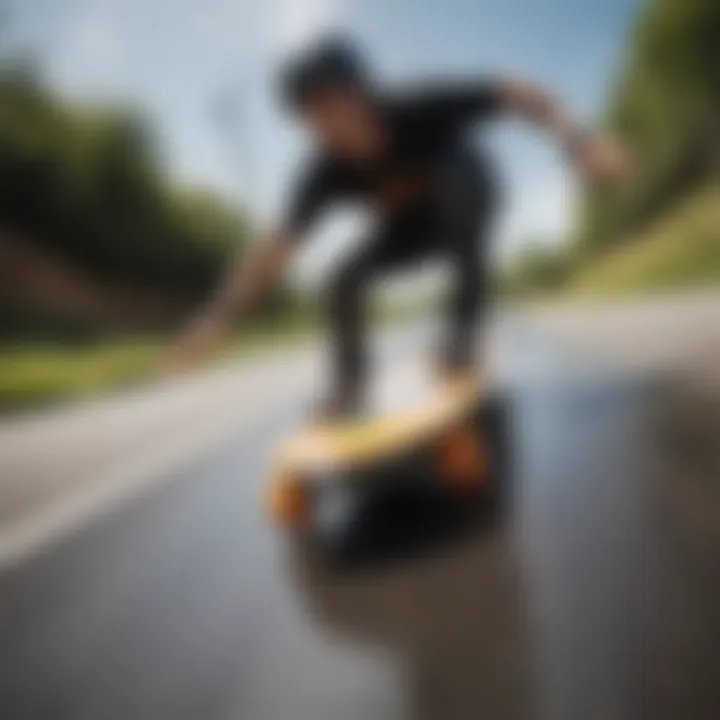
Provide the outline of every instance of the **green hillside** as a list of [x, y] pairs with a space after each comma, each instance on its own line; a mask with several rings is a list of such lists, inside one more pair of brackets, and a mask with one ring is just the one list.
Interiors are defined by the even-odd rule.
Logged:
[[639, 15], [613, 95], [610, 99], [606, 122], [609, 129], [624, 139], [633, 154], [636, 170], [629, 181], [616, 186], [597, 189], [588, 195], [578, 230], [578, 243], [586, 254], [596, 255], [627, 241], [628, 234], [644, 228], [685, 198], [720, 178], [720, 2], [716, 0], [648, 0]]
[[625, 237], [621, 246], [611, 252], [593, 259], [573, 275], [568, 287], [570, 291], [582, 294], [605, 295], [623, 294], [653, 289], [663, 289], [720, 283], [720, 184], [714, 184], [682, 202], [674, 209], [650, 224], [643, 230]]
[[238, 211], [210, 192], [177, 185], [166, 168], [157, 139], [159, 128], [154, 128], [134, 110], [121, 107], [75, 104], [57, 95], [34, 74], [7, 67], [0, 71], [0, 183], [5, 188], [0, 198], [0, 231], [22, 237], [63, 257], [81, 269], [107, 281], [130, 283], [184, 296], [199, 296], [212, 283], [229, 248], [245, 237], [245, 219]]

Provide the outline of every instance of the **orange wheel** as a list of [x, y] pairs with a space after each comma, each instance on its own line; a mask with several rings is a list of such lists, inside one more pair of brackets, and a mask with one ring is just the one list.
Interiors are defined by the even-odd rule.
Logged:
[[310, 514], [310, 494], [308, 488], [297, 479], [289, 478], [277, 479], [270, 487], [267, 498], [269, 510], [272, 519], [279, 524], [291, 527], [302, 527], [308, 522]]
[[483, 486], [487, 480], [489, 461], [486, 445], [472, 428], [458, 428], [447, 435], [441, 442], [438, 449], [438, 471], [442, 482], [450, 487], [460, 490], [472, 490]]

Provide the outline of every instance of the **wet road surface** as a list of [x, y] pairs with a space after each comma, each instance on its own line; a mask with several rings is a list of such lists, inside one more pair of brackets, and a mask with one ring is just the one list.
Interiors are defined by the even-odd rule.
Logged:
[[[0, 577], [0, 717], [4, 719], [93, 720], [282, 720], [534, 718], [569, 719], [720, 718], [720, 500], [716, 419], [658, 379], [585, 366], [562, 353], [531, 345], [512, 350], [504, 387], [512, 415], [513, 503], [501, 518], [479, 512], [446, 521], [431, 518], [432, 508], [401, 509], [387, 548], [375, 543], [365, 563], [330, 566], [286, 541], [269, 525], [260, 509], [262, 482], [273, 443], [295, 423], [305, 398], [295, 398], [286, 409], [245, 432], [226, 451], [187, 468], [183, 476], [97, 521], [91, 526]], [[400, 557], [391, 546], [415, 538], [423, 549]], [[378, 516], [362, 518], [371, 533]], [[524, 369], [528, 356], [545, 358]]]

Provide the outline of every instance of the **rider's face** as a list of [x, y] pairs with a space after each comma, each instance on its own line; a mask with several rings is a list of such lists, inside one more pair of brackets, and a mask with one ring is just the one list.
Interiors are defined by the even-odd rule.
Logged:
[[373, 103], [366, 93], [356, 88], [342, 88], [334, 87], [316, 92], [305, 101], [300, 112], [301, 119], [321, 146], [332, 153], [340, 156], [357, 159], [370, 159], [381, 151], [383, 140], [383, 128]]

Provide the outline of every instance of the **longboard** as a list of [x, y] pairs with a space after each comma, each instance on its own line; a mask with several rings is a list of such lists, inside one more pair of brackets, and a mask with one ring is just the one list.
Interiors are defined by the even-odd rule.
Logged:
[[[402, 475], [431, 475], [434, 468], [439, 479], [460, 490], [475, 489], [486, 481], [490, 456], [476, 422], [478, 408], [489, 395], [489, 382], [483, 373], [469, 374], [437, 383], [424, 367], [416, 365], [403, 367], [386, 376], [385, 389], [380, 394], [387, 402], [373, 415], [353, 421], [307, 426], [280, 444], [275, 454], [273, 471], [268, 486], [267, 499], [271, 516], [279, 523], [291, 527], [306, 525], [320, 490], [377, 480], [380, 475], [395, 482]], [[389, 463], [394, 471], [380, 473]], [[418, 401], [407, 403], [408, 397], [420, 397]], [[418, 448], [422, 457], [417, 462]]]
[[306, 427], [282, 444], [278, 449], [277, 460], [280, 472], [284, 468], [312, 470], [321, 470], [327, 467], [350, 467], [401, 451], [408, 446], [419, 443], [461, 418], [472, 409], [486, 388], [486, 383], [482, 377], [460, 377], [444, 383], [430, 399], [413, 407], [383, 415], [337, 424], [326, 424]]

